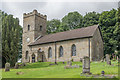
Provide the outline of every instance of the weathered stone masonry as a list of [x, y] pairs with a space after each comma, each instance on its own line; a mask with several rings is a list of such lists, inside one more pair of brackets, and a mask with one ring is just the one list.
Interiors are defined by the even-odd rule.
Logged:
[[[48, 62], [53, 62], [58, 61], [56, 62], [63, 61], [68, 61], [72, 59], [74, 60], [72, 61], [78, 61], [85, 56], [89, 56], [91, 61], [100, 61], [103, 56], [103, 42], [101, 34], [100, 29], [98, 26], [98, 25], [88, 27], [74, 30], [52, 34], [53, 35], [46, 35], [46, 25], [47, 17], [46, 15], [42, 15], [35, 10], [33, 12], [29, 13], [28, 14], [24, 13], [23, 20], [23, 42], [22, 57], [22, 61], [25, 62], [35, 62], [39, 61]], [[72, 45], [75, 45], [76, 47], [76, 54], [75, 56], [71, 56], [72, 52]], [[64, 47], [63, 48], [63, 56], [61, 57], [59, 57], [60, 46]], [[52, 56], [53, 57], [48, 58], [48, 51], [51, 46]], [[29, 26], [29, 30], [28, 28]]]

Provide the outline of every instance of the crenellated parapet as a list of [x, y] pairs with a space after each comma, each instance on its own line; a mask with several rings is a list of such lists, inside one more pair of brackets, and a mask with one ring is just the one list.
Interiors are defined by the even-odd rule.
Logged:
[[23, 18], [29, 17], [35, 15], [40, 17], [46, 20], [47, 20], [47, 16], [39, 13], [38, 14], [37, 10], [33, 10], [33, 12], [28, 13], [24, 13], [23, 16]]

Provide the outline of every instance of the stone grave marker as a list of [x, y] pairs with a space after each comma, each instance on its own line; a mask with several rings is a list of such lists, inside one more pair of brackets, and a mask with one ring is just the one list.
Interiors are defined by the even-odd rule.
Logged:
[[66, 69], [72, 68], [72, 61], [68, 61], [66, 66], [63, 67]]
[[5, 72], [10, 71], [10, 63], [6, 63], [5, 66]]
[[19, 64], [17, 62], [14, 67], [16, 69], [20, 68], [19, 67]]
[[104, 57], [102, 57], [101, 60], [101, 62], [104, 62]]
[[108, 64], [111, 65], [111, 60], [110, 61], [109, 59]]
[[83, 72], [81, 73], [90, 73], [90, 60], [88, 56], [85, 56], [83, 59]]
[[111, 65], [110, 57], [109, 54], [106, 54], [106, 58], [107, 64]]
[[67, 65], [72, 66], [72, 61], [68, 61], [67, 64]]
[[117, 55], [117, 61], [119, 61], [119, 57]]

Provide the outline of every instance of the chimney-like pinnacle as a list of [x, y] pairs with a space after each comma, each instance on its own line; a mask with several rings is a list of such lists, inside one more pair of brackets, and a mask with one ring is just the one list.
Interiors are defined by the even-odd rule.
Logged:
[[35, 10], [34, 8], [33, 13], [38, 13], [36, 9]]

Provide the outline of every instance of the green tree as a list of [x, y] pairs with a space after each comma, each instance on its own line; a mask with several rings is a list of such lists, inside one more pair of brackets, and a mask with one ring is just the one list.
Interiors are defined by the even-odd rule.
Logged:
[[86, 13], [86, 14], [83, 18], [82, 26], [85, 27], [89, 26], [96, 25], [99, 23], [99, 18], [100, 14], [93, 11], [94, 12], [90, 12]]
[[21, 34], [20, 33], [22, 29], [20, 25], [19, 24], [19, 19], [17, 18], [13, 18], [13, 15], [9, 15], [1, 11], [0, 12], [2, 13], [1, 18], [2, 16], [2, 56], [4, 60], [3, 59], [3, 64], [4, 66], [5, 62], [9, 62], [11, 65], [12, 68], [16, 62], [18, 58], [19, 52], [20, 42], [20, 38]]
[[82, 24], [83, 16], [76, 11], [75, 12], [71, 12], [67, 14], [67, 15], [62, 18], [62, 26], [60, 27], [62, 27], [64, 31], [72, 29], [81, 28], [82, 26]]
[[115, 45], [115, 49], [117, 52], [116, 56], [117, 54], [120, 58], [120, 9], [119, 7], [116, 13], [116, 22], [115, 29], [113, 33], [114, 33], [114, 40], [116, 41]]
[[99, 19], [99, 24], [101, 28], [104, 42], [104, 50], [105, 54], [110, 54], [114, 53], [115, 49], [116, 40], [113, 38], [117, 36], [114, 36], [114, 33], [113, 33], [115, 29], [116, 19], [116, 15], [115, 17], [117, 10], [113, 9], [109, 11], [103, 11], [100, 16]]
[[60, 20], [56, 19], [52, 19], [51, 21], [47, 21], [47, 32], [48, 34], [53, 33], [59, 32], [59, 28], [61, 23]]

